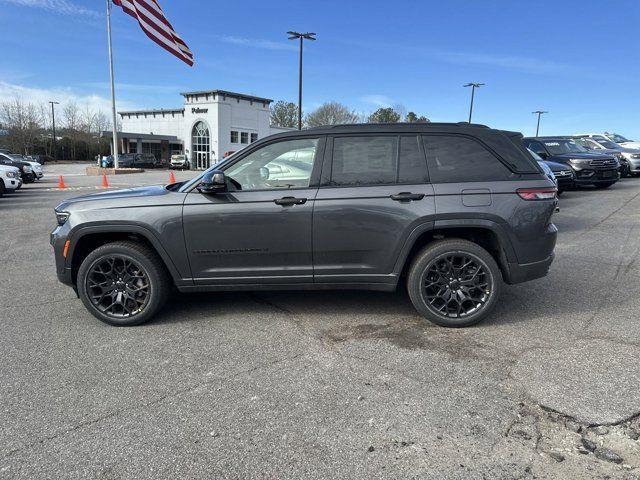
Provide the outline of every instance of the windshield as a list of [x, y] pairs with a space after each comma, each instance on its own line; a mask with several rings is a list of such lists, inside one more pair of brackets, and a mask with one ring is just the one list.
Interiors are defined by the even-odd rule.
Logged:
[[581, 153], [588, 152], [588, 150], [581, 146], [571, 139], [559, 139], [555, 140], [551, 140], [543, 142], [548, 151], [553, 155], [559, 155], [569, 153]]
[[543, 161], [542, 157], [541, 157], [536, 153], [528, 148], [527, 147], [528, 152], [532, 155], [535, 160], [539, 162]]
[[618, 143], [630, 142], [631, 140], [628, 139], [618, 134], [614, 133], [612, 134], [608, 134], [608, 136], [613, 142]]
[[598, 138], [594, 140], [598, 143], [598, 144], [607, 149], [612, 149], [616, 150], [620, 147], [615, 143], [611, 141], [604, 139], [600, 139]]

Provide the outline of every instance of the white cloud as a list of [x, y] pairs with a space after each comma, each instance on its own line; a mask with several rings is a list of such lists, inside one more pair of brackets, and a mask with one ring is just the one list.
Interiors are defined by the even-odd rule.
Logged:
[[529, 57], [505, 55], [481, 53], [473, 53], [446, 51], [436, 51], [429, 54], [445, 62], [461, 65], [467, 65], [471, 64], [488, 66], [512, 70], [517, 70], [532, 73], [553, 73], [567, 69], [567, 65], [551, 61]]
[[[0, 81], [0, 102], [9, 101], [17, 97], [26, 102], [47, 106], [49, 101], [56, 101], [60, 103], [60, 107], [64, 107], [66, 103], [74, 102], [81, 107], [87, 106], [93, 110], [97, 110], [102, 111], [110, 115], [111, 107], [111, 103], [110, 99], [94, 93], [84, 94], [79, 93], [67, 88], [37, 88], [18, 85]], [[137, 106], [126, 100], [117, 102], [118, 109], [126, 110], [138, 108]]]
[[44, 9], [50, 11], [59, 13], [65, 15], [80, 15], [94, 17], [99, 17], [102, 15], [98, 12], [75, 4], [67, 0], [0, 0], [0, 2], [23, 6], [27, 7]]
[[254, 39], [242, 37], [222, 35], [217, 37], [223, 42], [238, 45], [263, 49], [276, 50], [296, 50], [296, 45], [290, 43], [270, 41], [271, 40]]
[[389, 107], [393, 106], [396, 102], [394, 100], [387, 96], [379, 94], [371, 94], [360, 97], [361, 101], [367, 104], [373, 105], [377, 107]]

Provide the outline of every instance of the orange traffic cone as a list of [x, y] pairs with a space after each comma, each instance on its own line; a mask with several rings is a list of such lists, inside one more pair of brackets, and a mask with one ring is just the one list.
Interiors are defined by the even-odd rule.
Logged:
[[62, 175], [59, 176], [58, 187], [60, 189], [65, 189], [67, 188], [64, 182], [63, 177]]
[[108, 188], [109, 186], [108, 180], [106, 174], [107, 173], [103, 173], [102, 183], [102, 187], [104, 188]]
[[176, 180], [173, 171], [170, 171], [169, 179], [169, 183], [171, 184], [176, 183]]

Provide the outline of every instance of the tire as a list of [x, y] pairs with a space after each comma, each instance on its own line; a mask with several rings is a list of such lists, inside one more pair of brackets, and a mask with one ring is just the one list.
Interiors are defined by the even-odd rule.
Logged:
[[616, 183], [617, 182], [605, 182], [607, 183], [602, 183], [596, 184], [594, 185], [596, 189], [605, 189], [611, 187], [612, 185]]
[[24, 180], [23, 178], [23, 183], [27, 184], [29, 183], [33, 183], [35, 180], [35, 176], [30, 174], [30, 175], [25, 176]]
[[[434, 242], [427, 246], [418, 253], [412, 262], [407, 279], [407, 289], [411, 300], [418, 313], [431, 322], [444, 327], [467, 327], [478, 323], [488, 316], [494, 308], [502, 287], [502, 279], [501, 272], [494, 258], [484, 249], [478, 245], [469, 241], [461, 239], [447, 239]], [[446, 261], [445, 257], [452, 255], [470, 259], [476, 265], [482, 268], [482, 275], [477, 276], [479, 270], [466, 270], [466, 276], [474, 275], [467, 287], [471, 286], [470, 290], [483, 298], [477, 302], [470, 297], [462, 302], [454, 301], [459, 305], [466, 305], [469, 311], [462, 315], [450, 313], [446, 314], [439, 310], [438, 304], [444, 300], [439, 297], [433, 300], [427, 298], [428, 288], [422, 286], [428, 283], [430, 275], [442, 275], [433, 271], [439, 261]], [[431, 290], [444, 288], [449, 290], [450, 286], [431, 281], [439, 285]], [[452, 303], [450, 298], [442, 308], [448, 308]], [[482, 281], [487, 283], [481, 290], [478, 286]], [[462, 291], [459, 286], [458, 292]]]
[[[93, 251], [81, 262], [77, 277], [77, 287], [80, 298], [89, 312], [101, 321], [114, 326], [133, 326], [145, 323], [152, 319], [162, 307], [171, 290], [171, 280], [163, 262], [154, 250], [145, 245], [131, 241], [119, 241], [106, 244]], [[120, 288], [122, 293], [109, 292], [105, 294], [103, 288], [96, 285], [96, 282], [106, 283], [115, 276], [121, 278], [120, 286], [108, 288], [116, 289]], [[114, 300], [113, 295], [120, 295], [115, 299], [121, 301], [120, 305], [114, 302], [110, 313], [105, 307], [110, 301], [109, 297]], [[142, 277], [135, 280], [127, 279], [127, 273], [136, 273]], [[96, 305], [93, 299], [101, 293], [102, 302]], [[110, 259], [115, 259], [108, 274], [102, 273], [110, 265]], [[130, 268], [123, 268], [128, 260]], [[139, 295], [145, 294], [143, 300]], [[147, 289], [141, 286], [147, 284]], [[131, 294], [135, 292], [135, 299]]]
[[564, 190], [560, 189], [558, 189], [557, 192], [557, 196], [560, 197], [564, 192]]

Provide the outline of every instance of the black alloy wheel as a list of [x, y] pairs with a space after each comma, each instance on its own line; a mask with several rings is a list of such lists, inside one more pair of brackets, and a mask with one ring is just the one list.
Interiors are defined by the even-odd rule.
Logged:
[[150, 296], [150, 285], [149, 278], [140, 265], [131, 259], [120, 255], [104, 256], [96, 261], [91, 267], [86, 278], [86, 288], [91, 302], [97, 310], [106, 315], [116, 318], [128, 318], [142, 312], [148, 303]]
[[467, 317], [480, 310], [488, 300], [492, 292], [493, 278], [487, 266], [479, 258], [464, 252], [443, 254], [431, 261], [427, 267], [423, 276], [423, 295], [429, 307], [435, 314], [456, 319]]
[[82, 262], [78, 271], [76, 282], [79, 296], [88, 311], [102, 322], [117, 326], [130, 326], [142, 324], [152, 319], [162, 307], [170, 293], [171, 279], [164, 263], [153, 248], [145, 244], [128, 240], [114, 242], [103, 245], [90, 252]]
[[471, 241], [455, 238], [436, 241], [426, 246], [414, 258], [407, 277], [407, 287], [410, 298], [415, 308], [425, 318], [438, 325], [448, 327], [464, 327], [478, 323], [489, 315], [495, 306], [502, 284], [502, 274], [496, 261], [490, 253], [479, 245]]

